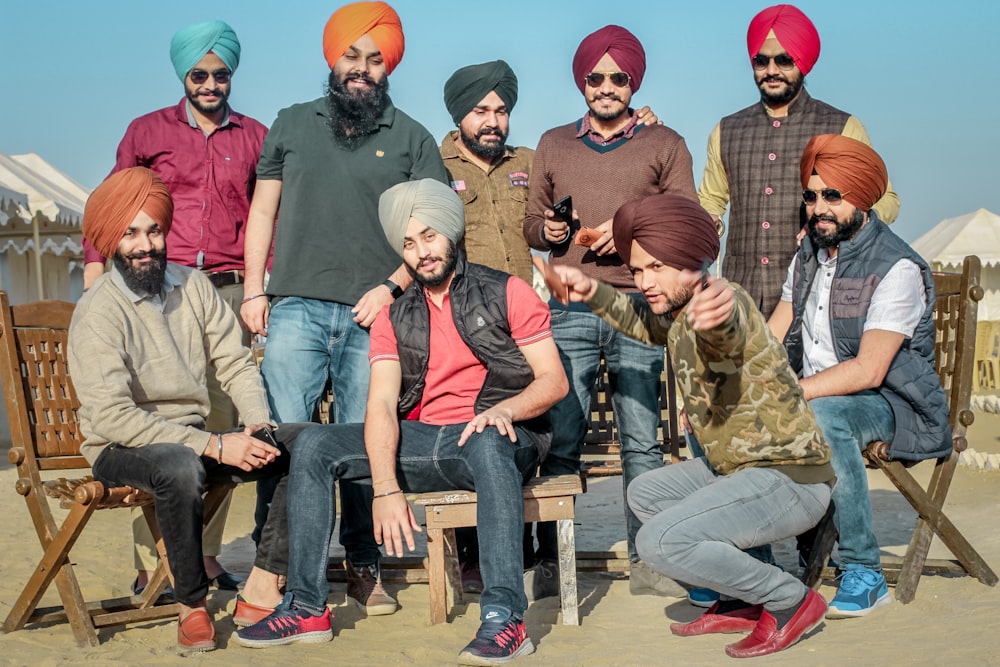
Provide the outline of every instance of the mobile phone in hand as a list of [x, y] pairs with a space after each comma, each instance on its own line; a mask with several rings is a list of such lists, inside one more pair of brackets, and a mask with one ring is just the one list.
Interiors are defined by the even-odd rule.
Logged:
[[276, 448], [278, 447], [271, 430], [265, 427], [263, 427], [251, 433], [251, 436], [268, 444]]
[[573, 212], [572, 197], [568, 195], [551, 205], [555, 219], [562, 221], [568, 224], [572, 224], [572, 214]]

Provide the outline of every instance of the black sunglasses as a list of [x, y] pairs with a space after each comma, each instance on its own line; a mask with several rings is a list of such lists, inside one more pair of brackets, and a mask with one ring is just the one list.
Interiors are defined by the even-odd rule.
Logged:
[[752, 65], [755, 70], [762, 70], [767, 68], [772, 60], [779, 69], [783, 71], [789, 71], [795, 67], [795, 60], [786, 53], [782, 53], [772, 56], [770, 56], [759, 53], [751, 58]]
[[612, 84], [617, 87], [626, 87], [630, 82], [630, 74], [621, 71], [613, 72], [595, 72], [588, 73], [585, 77], [585, 82], [591, 87], [597, 88], [602, 85], [606, 77], [610, 79]]
[[803, 200], [805, 204], [811, 206], [816, 204], [820, 195], [826, 203], [832, 206], [837, 206], [842, 202], [843, 196], [851, 192], [841, 193], [840, 190], [832, 188], [825, 188], [818, 191], [810, 189], [804, 189], [802, 195]]
[[203, 85], [208, 79], [210, 75], [217, 84], [225, 84], [229, 83], [232, 73], [227, 69], [220, 69], [210, 72], [200, 69], [194, 69], [190, 71], [189, 76], [192, 82], [197, 85]]

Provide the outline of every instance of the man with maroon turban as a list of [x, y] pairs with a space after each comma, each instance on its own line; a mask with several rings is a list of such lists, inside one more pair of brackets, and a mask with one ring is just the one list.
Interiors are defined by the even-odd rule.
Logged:
[[[574, 81], [589, 108], [582, 118], [544, 133], [536, 147], [524, 224], [524, 235], [531, 248], [549, 252], [552, 264], [578, 267], [628, 294], [632, 299], [642, 300], [612, 237], [612, 217], [621, 205], [634, 199], [666, 192], [682, 195], [696, 201], [691, 158], [682, 136], [662, 125], [640, 125], [630, 103], [642, 84], [646, 68], [645, 51], [636, 36], [621, 26], [608, 25], [585, 37], [571, 62]], [[661, 347], [642, 344], [617, 333], [580, 305], [567, 306], [551, 299], [553, 333], [571, 380], [571, 393], [551, 410], [554, 437], [551, 451], [541, 467], [542, 474], [577, 474], [580, 464], [580, 448], [588, 423], [592, 387], [604, 356], [610, 377], [616, 424], [621, 435], [623, 478], [626, 485], [640, 473], [663, 466], [663, 455], [657, 435], [663, 352]], [[557, 594], [555, 527], [550, 523], [538, 527], [537, 566], [529, 572], [528, 596], [539, 597]], [[629, 584], [633, 593], [652, 592], [656, 577], [639, 563], [633, 540], [641, 522], [625, 507], [629, 557], [633, 564]], [[572, 221], [555, 219], [552, 204], [567, 196], [572, 196]], [[597, 230], [582, 235], [580, 229]]]
[[[857, 118], [811, 97], [805, 88], [805, 77], [817, 62], [820, 52], [820, 37], [814, 25], [802, 11], [792, 5], [784, 4], [765, 8], [752, 19], [747, 34], [747, 49], [760, 101], [721, 120], [709, 136], [707, 160], [699, 192], [700, 203], [719, 223], [720, 235], [727, 202], [730, 206], [723, 275], [746, 289], [766, 316], [770, 315], [779, 300], [785, 270], [794, 253], [802, 225], [797, 166], [807, 140], [818, 133], [838, 133], [870, 144], [866, 130]], [[875, 205], [881, 218], [890, 224], [898, 214], [899, 200], [890, 185], [884, 198]]]
[[[335, 399], [330, 411], [331, 422], [363, 423], [369, 375], [369, 328], [380, 310], [402, 294], [412, 281], [395, 250], [387, 244], [378, 217], [378, 196], [399, 182], [427, 178], [448, 182], [435, 140], [424, 127], [394, 106], [388, 95], [388, 77], [403, 58], [404, 38], [400, 18], [386, 2], [355, 2], [339, 8], [329, 19], [322, 34], [323, 53], [330, 70], [327, 96], [281, 110], [266, 138], [257, 168], [257, 186], [251, 207], [245, 244], [246, 278], [240, 314], [248, 330], [268, 337], [262, 368], [272, 414], [280, 421], [311, 421], [329, 382]], [[348, 563], [348, 596], [368, 615], [393, 613], [397, 602], [382, 589], [377, 562]], [[342, 525], [342, 543], [361, 541], [371, 527]], [[370, 491], [352, 484], [342, 485], [341, 494], [367, 494], [351, 501], [371, 503]], [[258, 523], [266, 513], [267, 491], [259, 488]], [[269, 282], [264, 289], [265, 268], [272, 242], [274, 255]]]
[[809, 230], [788, 270], [779, 303], [768, 323], [776, 336], [784, 339], [791, 365], [800, 376], [800, 384], [831, 447], [838, 481], [833, 494], [834, 519], [839, 535], [840, 586], [826, 617], [831, 618], [860, 617], [891, 601], [881, 567], [879, 546], [873, 532], [867, 477], [861, 452], [872, 440], [891, 442], [891, 458], [913, 461], [944, 456], [952, 449], [947, 402], [934, 367], [933, 280], [927, 263], [880, 220], [874, 206], [884, 195], [888, 183], [886, 167], [878, 154], [865, 143], [836, 134], [814, 136], [806, 146], [800, 164], [800, 181]]
[[[114, 173], [91, 194], [84, 212], [83, 233], [97, 251], [113, 259], [111, 271], [99, 277], [76, 306], [69, 333], [68, 354], [80, 406], [81, 431], [86, 438], [80, 451], [91, 464], [95, 479], [109, 485], [129, 485], [152, 494], [173, 578], [174, 597], [180, 605], [177, 648], [183, 654], [213, 650], [216, 646], [215, 632], [205, 604], [209, 585], [202, 554], [203, 491], [205, 483], [231, 483], [267, 477], [281, 479], [274, 501], [283, 510], [272, 512], [242, 595], [274, 605], [279, 599], [277, 578], [287, 572], [287, 530], [284, 510], [288, 452], [300, 426], [284, 425], [266, 442], [250, 434], [273, 428], [260, 375], [243, 340], [238, 320], [203, 271], [168, 262], [165, 237], [171, 228], [173, 201], [164, 183], [149, 168], [133, 167]], [[205, 425], [211, 408], [205, 374], [210, 363], [215, 365], [220, 384], [234, 402], [246, 427], [238, 431], [213, 432]], [[246, 605], [238, 599], [235, 618], [238, 623]]]
[[722, 592], [726, 597], [693, 622], [671, 624], [672, 633], [683, 636], [749, 632], [748, 636], [725, 648], [731, 657], [755, 657], [786, 649], [823, 620], [827, 607], [823, 598], [786, 571], [744, 553], [746, 549], [796, 535], [814, 526], [826, 512], [834, 477], [829, 448], [778, 341], [747, 293], [740, 286], [699, 273], [698, 269], [717, 255], [719, 242], [714, 221], [696, 202], [668, 193], [632, 201], [621, 207], [614, 217], [613, 236], [618, 251], [631, 270], [645, 301], [636, 301], [574, 267], [554, 266], [569, 290], [571, 302], [581, 302], [622, 333], [651, 344], [668, 346], [690, 424], [705, 455], [638, 475], [626, 489], [629, 506], [642, 522], [635, 545], [644, 563], [665, 576]]

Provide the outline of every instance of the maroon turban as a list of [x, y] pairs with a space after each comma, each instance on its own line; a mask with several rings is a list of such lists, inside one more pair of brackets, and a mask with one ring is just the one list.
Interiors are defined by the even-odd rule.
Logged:
[[794, 60], [798, 68], [804, 76], [810, 72], [818, 59], [820, 52], [820, 38], [814, 25], [802, 11], [791, 5], [783, 4], [766, 8], [756, 15], [750, 23], [747, 34], [747, 47], [751, 59], [757, 54], [772, 29], [783, 48]]
[[815, 135], [805, 147], [800, 164], [800, 174], [803, 187], [807, 187], [809, 179], [814, 171], [828, 187], [839, 189], [849, 203], [864, 211], [868, 211], [886, 192], [888, 185], [887, 169], [881, 157], [867, 144], [838, 134]]
[[168, 189], [154, 172], [144, 167], [132, 167], [112, 174], [92, 192], [86, 203], [82, 224], [83, 235], [102, 256], [113, 257], [126, 231], [140, 211], [147, 213], [159, 226], [164, 235], [168, 233], [172, 223], [173, 203]]
[[694, 200], [675, 194], [659, 194], [628, 202], [619, 208], [613, 219], [613, 235], [616, 248], [626, 265], [629, 264], [633, 240], [654, 257], [669, 266], [682, 270], [686, 269], [695, 270], [700, 268], [704, 260], [714, 261], [718, 256], [720, 245], [716, 224], [708, 213]]
[[608, 25], [588, 35], [580, 44], [573, 59], [572, 68], [575, 82], [582, 94], [585, 89], [585, 77], [593, 71], [598, 62], [605, 54], [609, 54], [621, 69], [631, 77], [630, 89], [634, 93], [639, 90], [646, 68], [646, 57], [643, 47], [636, 37], [626, 29], [616, 25]]

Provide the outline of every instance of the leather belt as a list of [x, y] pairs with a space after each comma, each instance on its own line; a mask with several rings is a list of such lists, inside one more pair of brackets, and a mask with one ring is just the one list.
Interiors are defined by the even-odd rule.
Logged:
[[230, 270], [219, 272], [207, 272], [206, 275], [212, 284], [217, 288], [243, 283], [243, 272], [238, 270]]

